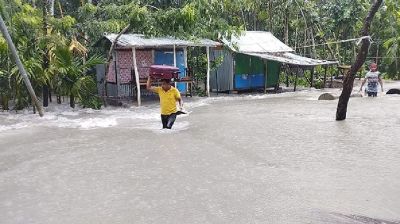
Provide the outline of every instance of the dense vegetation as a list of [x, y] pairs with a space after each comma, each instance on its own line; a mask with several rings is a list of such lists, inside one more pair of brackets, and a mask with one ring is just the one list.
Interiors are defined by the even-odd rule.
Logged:
[[[151, 36], [160, 36], [169, 35], [184, 38], [205, 38], [218, 39], [220, 34], [228, 35], [243, 30], [263, 30], [270, 31], [301, 54], [309, 57], [335, 59], [344, 64], [350, 64], [354, 59], [358, 41], [320, 45], [320, 44], [359, 37], [363, 19], [371, 4], [372, 0], [192, 0], [30, 0], [0, 0], [0, 11], [7, 25], [30, 77], [37, 94], [47, 99], [47, 93], [53, 93], [59, 96], [68, 96], [71, 100], [71, 106], [75, 106], [75, 98], [86, 107], [98, 108], [101, 104], [96, 94], [96, 84], [89, 68], [96, 64], [104, 62], [93, 46], [104, 32], [120, 32], [126, 25], [130, 24], [129, 32], [141, 33]], [[400, 2], [396, 0], [386, 0], [372, 25], [372, 38], [374, 42], [370, 50], [368, 60], [378, 60], [381, 71], [385, 73], [386, 78], [400, 78], [399, 68], [400, 42]], [[0, 98], [3, 108], [8, 108], [7, 103], [9, 99], [13, 99], [17, 110], [29, 105], [30, 101], [17, 70], [10, 56], [5, 40], [0, 35]]]

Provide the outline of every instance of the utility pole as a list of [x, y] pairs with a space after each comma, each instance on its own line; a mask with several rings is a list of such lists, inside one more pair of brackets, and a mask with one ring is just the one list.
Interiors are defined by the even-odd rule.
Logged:
[[28, 90], [33, 102], [36, 107], [38, 111], [41, 118], [44, 114], [43, 108], [40, 103], [36, 96], [26, 72], [24, 67], [19, 57], [15, 46], [13, 42], [12, 41], [11, 37], [8, 32], [7, 28], [3, 19], [1, 15], [0, 16], [0, 29], [3, 36], [7, 42], [11, 52], [19, 69], [19, 71]]

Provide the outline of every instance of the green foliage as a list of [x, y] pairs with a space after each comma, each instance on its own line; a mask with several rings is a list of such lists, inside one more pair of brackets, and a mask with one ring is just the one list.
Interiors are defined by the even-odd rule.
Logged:
[[[339, 60], [341, 64], [351, 64], [358, 47], [355, 42], [304, 48], [302, 46], [336, 41], [360, 36], [361, 26], [371, 4], [370, 0], [247, 0], [107, 0], [95, 1], [91, 4], [81, 0], [56, 0], [55, 16], [43, 16], [43, 4], [47, 1], [0, 0], [0, 13], [4, 18], [26, 68], [35, 90], [40, 96], [43, 85], [48, 85], [59, 95], [73, 95], [84, 107], [101, 108], [101, 100], [96, 97], [96, 84], [92, 75], [86, 73], [92, 66], [103, 61], [100, 57], [94, 55], [97, 51], [93, 46], [104, 33], [118, 33], [129, 24], [131, 33], [140, 33], [149, 36], [171, 36], [194, 40], [202, 38], [218, 39], [221, 34], [229, 37], [232, 33], [239, 33], [243, 30], [265, 30], [271, 32], [280, 39], [284, 41], [285, 31], [289, 32], [287, 41], [299, 54], [318, 58]], [[400, 4], [398, 0], [385, 0], [384, 6], [379, 11], [372, 25], [371, 33], [374, 41], [369, 54], [369, 61], [373, 61], [376, 56], [383, 57], [379, 62], [379, 69], [390, 78], [400, 77], [400, 37]], [[30, 104], [30, 100], [14, 63], [10, 58], [7, 46], [0, 35], [0, 94], [16, 102], [19, 109]], [[206, 74], [207, 60], [204, 52], [189, 52], [189, 65], [194, 71], [198, 94], [204, 94], [204, 85]], [[220, 62], [220, 58], [211, 64], [214, 70]], [[48, 22], [47, 31], [43, 31], [45, 18]], [[322, 79], [318, 78], [315, 84], [321, 86]], [[324, 73], [320, 68], [316, 68], [318, 74]], [[299, 85], [307, 83], [300, 78]], [[328, 77], [335, 72], [328, 70]]]
[[75, 56], [68, 46], [60, 46], [54, 51], [55, 61], [52, 68], [53, 72], [55, 75], [54, 82], [55, 90], [59, 95], [63, 95], [72, 96], [77, 98], [82, 101], [86, 102], [84, 98], [88, 96], [88, 94], [93, 94], [96, 92], [95, 89], [96, 84], [93, 77], [86, 74], [89, 69], [98, 64], [104, 63], [104, 59], [98, 56], [93, 56], [88, 59], [84, 61], [80, 58]]

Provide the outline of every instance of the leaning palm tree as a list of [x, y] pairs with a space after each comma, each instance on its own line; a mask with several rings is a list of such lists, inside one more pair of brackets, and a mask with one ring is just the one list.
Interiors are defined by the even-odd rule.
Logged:
[[11, 93], [11, 88], [9, 82], [9, 78], [10, 62], [8, 52], [8, 47], [6, 42], [4, 38], [0, 37], [0, 104], [3, 110], [9, 110], [8, 103], [9, 100], [11, 96], [10, 91]]

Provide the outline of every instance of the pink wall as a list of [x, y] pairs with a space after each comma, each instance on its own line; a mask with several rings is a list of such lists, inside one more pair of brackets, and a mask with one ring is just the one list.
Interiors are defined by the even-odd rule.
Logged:
[[139, 75], [140, 78], [147, 78], [149, 74], [150, 66], [153, 65], [154, 60], [153, 59], [152, 51], [150, 50], [137, 50], [136, 56], [137, 58], [137, 63]]
[[[117, 60], [117, 67], [119, 71], [120, 77], [120, 83], [129, 83], [132, 77], [131, 72], [133, 69], [133, 58], [131, 50], [116, 50]], [[151, 50], [136, 50], [136, 58], [138, 69], [140, 79], [141, 78], [147, 78], [149, 73], [149, 68], [153, 63], [153, 56]], [[115, 71], [114, 64], [112, 61], [108, 70], [107, 81], [112, 82], [116, 82], [115, 77]]]

